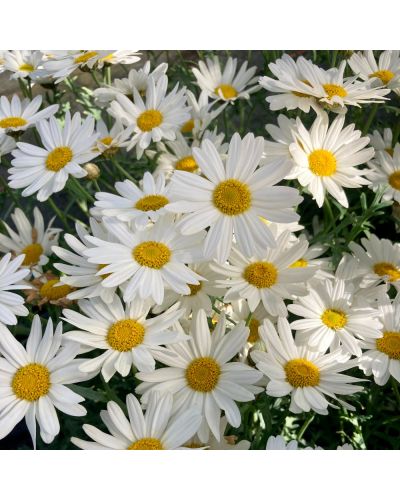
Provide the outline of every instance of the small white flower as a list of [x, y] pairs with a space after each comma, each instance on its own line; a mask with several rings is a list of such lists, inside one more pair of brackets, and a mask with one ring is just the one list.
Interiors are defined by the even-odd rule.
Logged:
[[400, 90], [400, 59], [398, 50], [393, 50], [382, 51], [377, 62], [372, 50], [367, 50], [362, 53], [359, 52], [352, 54], [348, 62], [355, 75], [365, 81], [373, 83], [374, 86], [379, 86], [383, 85], [390, 89], [395, 91], [398, 93]]
[[203, 138], [207, 128], [220, 114], [224, 110], [228, 103], [226, 102], [220, 105], [215, 109], [211, 109], [217, 104], [215, 100], [209, 103], [208, 92], [203, 90], [197, 100], [196, 96], [191, 91], [186, 90], [187, 101], [191, 109], [190, 110], [191, 117], [181, 128], [181, 133], [192, 133], [193, 137], [198, 139]]
[[96, 146], [95, 150], [100, 152], [104, 157], [109, 158], [115, 155], [119, 149], [127, 145], [127, 141], [130, 136], [130, 131], [124, 128], [120, 122], [116, 120], [110, 130], [109, 130], [104, 121], [101, 119], [96, 122], [96, 132], [98, 136], [96, 142]]
[[10, 102], [5, 95], [0, 97], [0, 135], [3, 133], [10, 133], [23, 131], [37, 124], [39, 121], [54, 115], [58, 109], [59, 105], [51, 105], [40, 111], [38, 111], [42, 103], [42, 97], [40, 94], [31, 100], [27, 98], [21, 101], [19, 97], [14, 94]]
[[17, 324], [17, 320], [16, 316], [27, 316], [29, 312], [27, 308], [23, 305], [25, 300], [21, 296], [11, 292], [11, 290], [18, 290], [31, 288], [30, 286], [21, 282], [30, 272], [29, 269], [18, 269], [21, 265], [25, 257], [23, 254], [17, 257], [10, 262], [11, 254], [9, 253], [0, 259], [0, 323], [8, 325], [13, 325]]
[[400, 203], [400, 145], [398, 142], [391, 154], [385, 150], [378, 151], [375, 158], [368, 165], [373, 169], [366, 173], [366, 177], [371, 181], [370, 188], [375, 192], [383, 188], [383, 194], [382, 198], [385, 200], [393, 200]]
[[297, 450], [298, 448], [298, 443], [296, 440], [292, 440], [287, 443], [283, 436], [277, 435], [279, 436], [270, 436], [268, 439], [266, 446], [266, 450]]
[[11, 79], [25, 78], [28, 77], [33, 81], [38, 80], [48, 75], [48, 73], [43, 67], [44, 54], [40, 51], [20, 50], [14, 50], [5, 52], [4, 68], [12, 73]]

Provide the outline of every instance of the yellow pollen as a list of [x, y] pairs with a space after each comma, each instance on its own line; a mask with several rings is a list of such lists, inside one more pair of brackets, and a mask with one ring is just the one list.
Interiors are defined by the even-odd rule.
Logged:
[[18, 369], [12, 380], [12, 390], [17, 397], [24, 400], [32, 402], [47, 394], [50, 388], [50, 371], [44, 366], [37, 363], [32, 363]]
[[321, 316], [322, 321], [327, 327], [335, 330], [344, 328], [347, 323], [347, 315], [343, 311], [335, 309], [326, 309]]
[[186, 379], [189, 387], [195, 391], [204, 392], [210, 392], [217, 386], [221, 371], [219, 364], [211, 357], [201, 357], [193, 360], [186, 369]]
[[119, 147], [117, 146], [111, 146], [113, 139], [111, 136], [106, 136], [99, 141], [106, 146], [108, 146], [108, 148], [103, 151], [102, 150], [102, 155], [107, 158], [109, 158], [113, 156], [119, 151]]
[[74, 59], [74, 63], [77, 64], [81, 64], [85, 63], [89, 60], [94, 57], [99, 53], [95, 51], [88, 51], [79, 56]]
[[286, 375], [286, 379], [289, 384], [296, 388], [300, 387], [304, 387], [315, 386], [319, 384], [320, 378], [320, 371], [318, 367], [314, 364], [306, 359], [299, 358], [288, 361], [284, 367]]
[[262, 262], [260, 261], [249, 264], [244, 270], [243, 274], [243, 278], [250, 284], [258, 288], [270, 288], [277, 282], [278, 278], [278, 271], [276, 267], [272, 263], [268, 262]]
[[159, 126], [163, 121], [163, 116], [160, 111], [154, 109], [150, 109], [143, 112], [137, 119], [137, 124], [140, 129], [144, 132], [149, 132], [154, 128]]
[[145, 335], [145, 329], [142, 324], [132, 319], [126, 319], [115, 322], [109, 329], [107, 335], [107, 341], [111, 348], [120, 352], [125, 352], [129, 351], [142, 343]]
[[388, 276], [390, 282], [396, 281], [400, 279], [400, 271], [397, 267], [390, 263], [385, 262], [381, 262], [374, 265], [373, 269], [376, 274], [382, 277], [384, 276]]
[[215, 94], [219, 95], [222, 93], [223, 97], [228, 100], [237, 97], [238, 93], [236, 89], [230, 85], [228, 84], [222, 84], [217, 87], [214, 89]]
[[37, 243], [32, 243], [24, 248], [21, 252], [21, 254], [25, 254], [25, 256], [24, 260], [22, 264], [26, 266], [29, 266], [37, 264], [43, 252], [43, 248], [41, 244]]
[[218, 184], [214, 190], [213, 195], [213, 202], [216, 208], [225, 215], [231, 216], [235, 216], [245, 212], [251, 207], [251, 193], [247, 185], [235, 179], [228, 179]]
[[128, 448], [128, 450], [163, 450], [164, 448], [160, 440], [155, 438], [143, 438], [131, 444]]
[[392, 359], [400, 360], [400, 332], [394, 331], [385, 331], [382, 338], [376, 339], [376, 348], [381, 352], [382, 352]]
[[25, 63], [19, 66], [19, 68], [20, 71], [30, 72], [34, 71], [34, 66], [30, 65], [32, 64]]
[[73, 154], [72, 150], [68, 147], [57, 147], [49, 153], [46, 159], [46, 168], [51, 171], [57, 172], [66, 166], [73, 158]]
[[112, 52], [110, 53], [105, 56], [101, 58], [100, 57], [100, 61], [106, 61], [104, 62], [112, 61], [114, 56], [114, 53]]
[[142, 266], [149, 267], [155, 269], [160, 269], [169, 262], [171, 256], [171, 252], [169, 248], [164, 244], [159, 242], [153, 241], [148, 241], [141, 243], [134, 248], [132, 254], [135, 260]]
[[393, 78], [395, 76], [393, 72], [389, 70], [379, 70], [369, 75], [370, 79], [375, 77], [381, 80], [381, 82], [385, 85], [387, 85]]
[[248, 326], [249, 326], [249, 330], [250, 330], [248, 338], [248, 342], [253, 343], [253, 344], [260, 340], [259, 331], [260, 321], [255, 318], [251, 318], [251, 319]]
[[400, 170], [393, 173], [389, 176], [389, 183], [391, 186], [392, 187], [397, 190], [400, 190]]
[[50, 300], [57, 300], [65, 297], [71, 292], [71, 288], [69, 285], [65, 284], [59, 286], [55, 286], [61, 281], [58, 279], [49, 280], [49, 281], [42, 285], [39, 291], [41, 297], [46, 298]]
[[103, 137], [100, 142], [107, 146], [110, 146], [111, 142], [112, 144], [113, 138], [110, 136], [105, 136], [107, 137]]
[[347, 96], [347, 91], [342, 86], [334, 84], [324, 84], [323, 87], [326, 93], [328, 98], [331, 99], [335, 96], [337, 96], [342, 98]]
[[322, 149], [318, 149], [310, 153], [308, 157], [309, 167], [314, 174], [318, 176], [329, 176], [333, 175], [336, 171], [336, 159], [334, 155], [330, 151]]
[[193, 156], [187, 156], [176, 162], [175, 167], [175, 169], [192, 173], [195, 172], [198, 168], [198, 166]]
[[308, 266], [308, 261], [302, 258], [296, 261], [289, 266], [291, 268], [303, 268]]
[[[304, 93], [297, 91], [292, 91], [292, 94], [296, 95], [298, 97], [307, 98], [305, 97], [310, 97], [310, 95], [306, 93]], [[307, 80], [300, 80], [307, 85], [311, 86], [309, 81]]]
[[389, 148], [385, 148], [385, 150], [389, 155], [393, 157], [394, 151], [394, 149], [390, 147]]
[[194, 127], [194, 121], [192, 118], [185, 123], [183, 125], [181, 128], [181, 132], [184, 133], [188, 133], [192, 132], [192, 131]]
[[[97, 267], [98, 271], [102, 269], [108, 265], [109, 264], [98, 264]], [[105, 274], [99, 275], [102, 280], [103, 280], [112, 274], [113, 273], [109, 273]]]
[[202, 286], [203, 284], [201, 280], [198, 285], [192, 284], [188, 284], [188, 286], [190, 289], [190, 296], [195, 296], [202, 288]]
[[0, 128], [13, 128], [25, 126], [28, 123], [24, 118], [11, 116], [11, 117], [4, 118], [0, 120]]
[[147, 195], [140, 199], [136, 202], [135, 207], [137, 209], [145, 212], [150, 211], [156, 211], [162, 208], [169, 203], [169, 199], [164, 196], [160, 195]]

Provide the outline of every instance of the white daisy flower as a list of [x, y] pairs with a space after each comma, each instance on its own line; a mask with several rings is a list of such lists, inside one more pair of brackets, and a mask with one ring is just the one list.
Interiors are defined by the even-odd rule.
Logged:
[[349, 247], [353, 253], [356, 260], [356, 266], [349, 266], [347, 272], [350, 276], [346, 276], [346, 269], [343, 273], [343, 279], [349, 278], [353, 278], [358, 276], [363, 277], [359, 287], [363, 288], [375, 286], [383, 282], [394, 286], [396, 290], [400, 290], [400, 245], [387, 239], [379, 239], [373, 233], [367, 238], [362, 238], [361, 241], [362, 246], [353, 242], [349, 242]]
[[287, 316], [286, 306], [283, 299], [290, 299], [307, 293], [306, 282], [315, 274], [315, 269], [293, 265], [303, 256], [309, 244], [304, 239], [289, 246], [290, 233], [286, 231], [276, 239], [276, 248], [260, 251], [255, 251], [252, 257], [246, 257], [234, 246], [228, 264], [211, 264], [212, 268], [230, 278], [219, 282], [221, 285], [230, 288], [223, 298], [225, 302], [242, 298], [246, 299], [251, 312], [255, 310], [261, 301], [267, 312], [273, 316]]
[[263, 157], [266, 163], [271, 160], [277, 160], [284, 159], [292, 161], [293, 159], [292, 155], [291, 155], [289, 146], [295, 141], [294, 131], [296, 130], [296, 122], [294, 119], [290, 119], [281, 113], [278, 117], [278, 125], [269, 124], [264, 127], [274, 141], [265, 140], [264, 147], [264, 153]]
[[11, 254], [9, 253], [0, 259], [0, 323], [8, 325], [17, 325], [17, 320], [16, 316], [27, 316], [29, 312], [27, 308], [24, 305], [24, 298], [12, 292], [14, 290], [29, 289], [30, 285], [20, 282], [30, 273], [29, 269], [18, 269], [21, 265], [25, 257], [23, 254], [17, 257], [10, 262]]
[[[333, 265], [331, 258], [327, 257], [319, 257], [322, 255], [328, 250], [328, 244], [316, 244], [309, 246], [303, 256], [291, 265], [292, 268], [300, 267], [303, 268], [308, 267], [316, 272], [309, 282], [313, 283], [316, 280], [325, 280], [333, 277], [332, 273]], [[292, 241], [306, 240], [306, 236], [303, 234]]]
[[160, 77], [166, 74], [168, 67], [167, 63], [162, 63], [150, 72], [150, 61], [147, 61], [143, 67], [137, 70], [135, 69], [130, 70], [127, 78], [117, 79], [113, 80], [112, 85], [95, 89], [93, 92], [95, 99], [99, 106], [104, 106], [115, 100], [118, 94], [122, 94], [131, 99], [133, 96], [133, 87], [137, 90], [141, 96], [145, 96], [148, 85], [148, 80], [151, 75], [156, 83]]
[[154, 314], [158, 314], [177, 302], [179, 302], [181, 307], [185, 312], [185, 318], [191, 314], [195, 315], [199, 309], [203, 309], [209, 317], [212, 315], [213, 307], [211, 297], [218, 297], [224, 294], [224, 290], [216, 286], [216, 281], [222, 278], [222, 275], [212, 270], [208, 262], [190, 265], [188, 267], [201, 277], [198, 285], [188, 284], [190, 290], [189, 294], [178, 293], [172, 290], [166, 290], [163, 303], [157, 306], [154, 306], [152, 310]]
[[151, 395], [145, 413], [141, 408], [140, 404], [133, 394], [127, 394], [126, 403], [129, 421], [118, 405], [112, 401], [108, 402], [106, 411], [100, 412], [100, 417], [110, 433], [109, 435], [91, 425], [83, 424], [83, 431], [94, 441], [87, 441], [74, 437], [70, 441], [79, 448], [87, 450], [171, 450], [181, 448], [184, 444], [197, 430], [201, 421], [201, 416], [196, 408], [189, 408], [178, 415], [172, 415], [173, 403], [171, 394], [167, 393], [161, 394], [156, 392]]
[[148, 372], [155, 369], [155, 358], [162, 345], [185, 341], [186, 336], [172, 329], [173, 325], [183, 315], [183, 310], [178, 308], [178, 304], [154, 318], [147, 318], [153, 302], [145, 301], [133, 301], [124, 305], [116, 294], [111, 303], [106, 304], [99, 297], [88, 300], [80, 300], [78, 304], [84, 315], [70, 309], [64, 309], [63, 313], [66, 321], [79, 329], [65, 333], [65, 337], [85, 347], [103, 350], [102, 354], [85, 362], [79, 367], [82, 372], [91, 372], [100, 370], [107, 383], [116, 372], [126, 378], [133, 366], [142, 371]]
[[161, 215], [166, 214], [166, 207], [172, 200], [170, 194], [170, 187], [165, 185], [165, 179], [163, 174], [159, 174], [155, 179], [150, 172], [145, 172], [142, 183], [142, 190], [130, 180], [115, 183], [115, 188], [119, 195], [105, 192], [99, 192], [95, 194], [96, 200], [94, 209], [92, 209], [92, 214], [97, 217], [107, 216], [114, 217], [123, 222], [133, 222], [137, 229], [142, 229], [151, 221], [156, 222]]
[[178, 413], [189, 407], [200, 409], [203, 418], [198, 434], [200, 440], [203, 444], [208, 441], [210, 428], [216, 439], [220, 440], [220, 414], [222, 408], [229, 424], [234, 427], [239, 427], [241, 420], [241, 415], [236, 401], [244, 402], [254, 400], [254, 394], [261, 392], [262, 388], [255, 385], [262, 376], [257, 370], [238, 362], [230, 362], [237, 354], [244, 344], [248, 336], [248, 330], [243, 321], [226, 334], [225, 315], [222, 315], [211, 335], [205, 312], [200, 310], [192, 321], [191, 326], [191, 339], [187, 342], [168, 346], [168, 350], [158, 353], [158, 359], [167, 366], [150, 373], [137, 373], [135, 377], [144, 382], [136, 388], [138, 393], [143, 395], [142, 401], [146, 402], [152, 391], [171, 392], [174, 396], [174, 412]]
[[79, 404], [85, 400], [66, 386], [89, 378], [87, 374], [79, 373], [78, 366], [83, 360], [74, 359], [78, 353], [80, 347], [72, 343], [68, 343], [61, 347], [62, 335], [62, 325], [60, 321], [53, 334], [53, 323], [49, 318], [43, 337], [40, 319], [38, 315], [33, 318], [31, 330], [25, 349], [16, 339], [6, 327], [0, 324], [0, 353], [5, 357], [0, 359], [0, 440], [8, 435], [12, 430], [24, 417], [34, 445], [36, 447], [36, 419], [39, 423], [41, 439], [46, 443], [51, 443], [61, 430], [55, 409], [72, 416], [86, 416], [86, 409]]
[[361, 356], [361, 340], [377, 339], [380, 335], [381, 323], [377, 317], [379, 312], [371, 307], [361, 307], [357, 302], [353, 287], [342, 280], [326, 280], [313, 286], [307, 296], [299, 297], [295, 303], [288, 306], [288, 310], [298, 316], [305, 318], [294, 321], [290, 325], [292, 329], [296, 330], [296, 342], [301, 345], [306, 345], [311, 349], [325, 353], [329, 347], [331, 351], [342, 348], [343, 352], [357, 356]]
[[220, 114], [224, 110], [228, 103], [226, 102], [222, 104], [214, 110], [211, 109], [217, 104], [215, 100], [209, 103], [208, 95], [208, 91], [202, 91], [198, 99], [196, 97], [190, 90], [186, 90], [187, 101], [191, 109], [190, 110], [191, 118], [181, 126], [181, 133], [192, 133], [192, 135], [198, 139], [202, 137], [205, 138], [203, 135], [208, 127]]
[[366, 350], [359, 360], [359, 366], [367, 376], [373, 375], [375, 383], [381, 386], [386, 384], [392, 375], [400, 384], [400, 305], [398, 297], [391, 303], [387, 295], [379, 306], [380, 316], [383, 326], [379, 338], [373, 339], [366, 339], [362, 347]]
[[208, 450], [249, 450], [251, 443], [246, 440], [237, 441], [237, 436], [233, 435], [225, 435], [226, 429], [228, 422], [225, 416], [220, 419], [220, 436], [217, 440], [213, 434], [210, 435], [208, 441], [204, 443], [199, 442], [197, 435], [189, 441], [184, 444], [185, 448], [198, 449], [200, 448]]
[[3, 134], [4, 135], [0, 135], [0, 160], [1, 162], [1, 157], [6, 155], [12, 151], [16, 147], [16, 143], [14, 139], [11, 137], [7, 135]]
[[358, 78], [363, 80], [380, 86], [383, 85], [392, 90], [400, 91], [400, 59], [398, 50], [389, 50], [381, 52], [378, 60], [376, 60], [372, 50], [365, 50], [367, 51], [354, 53], [348, 61], [349, 65]]
[[42, 103], [42, 97], [40, 94], [31, 100], [27, 98], [21, 101], [19, 97], [14, 94], [10, 103], [6, 96], [0, 96], [0, 134], [5, 133], [10, 134], [16, 132], [21, 132], [37, 124], [39, 121], [54, 115], [58, 109], [59, 105], [51, 105], [40, 111], [38, 111]]
[[33, 210], [34, 219], [33, 226], [21, 209], [17, 208], [11, 216], [16, 228], [16, 232], [3, 221], [3, 225], [7, 231], [9, 236], [0, 234], [0, 251], [5, 252], [10, 252], [15, 256], [23, 254], [25, 255], [22, 266], [37, 268], [47, 264], [49, 260], [47, 256], [51, 254], [51, 246], [57, 243], [60, 229], [52, 227], [53, 218], [45, 228], [43, 216], [36, 206]]
[[172, 192], [179, 201], [171, 204], [167, 210], [187, 214], [179, 222], [178, 226], [183, 234], [193, 234], [207, 227], [210, 228], [205, 239], [204, 254], [206, 259], [216, 258], [219, 263], [226, 261], [231, 250], [233, 233], [241, 251], [251, 256], [255, 249], [262, 249], [276, 245], [269, 227], [261, 222], [260, 217], [276, 222], [293, 222], [299, 219], [293, 208], [302, 200], [296, 189], [284, 186], [274, 186], [290, 171], [290, 164], [284, 161], [274, 162], [257, 170], [263, 152], [264, 140], [249, 133], [242, 139], [236, 132], [230, 143], [227, 159], [224, 163], [214, 145], [208, 140], [204, 140], [200, 148], [193, 148], [193, 154], [201, 170], [204, 177], [181, 171], [175, 171], [171, 180]]
[[[302, 71], [305, 59], [300, 56], [296, 61], [287, 54], [283, 54], [282, 58], [278, 59], [273, 63], [269, 63], [268, 67], [272, 73], [276, 78], [264, 76], [259, 79], [260, 85], [276, 95], [267, 96], [266, 100], [270, 105], [270, 109], [274, 111], [284, 109], [293, 110], [298, 108], [306, 113], [310, 112], [310, 108], [318, 108], [315, 98], [309, 94], [310, 86]], [[307, 63], [312, 64], [308, 60]]]
[[137, 155], [139, 159], [151, 142], [158, 142], [163, 139], [174, 140], [179, 129], [190, 117], [186, 103], [185, 88], [178, 90], [178, 84], [167, 94], [168, 77], [162, 74], [156, 82], [153, 77], [149, 77], [145, 101], [134, 87], [133, 91], [133, 102], [124, 95], [120, 94], [116, 95], [116, 101], [112, 102], [108, 110], [113, 117], [120, 120], [124, 125], [130, 128], [133, 135], [129, 143], [128, 150], [136, 146]]
[[357, 170], [356, 166], [365, 163], [373, 157], [374, 153], [373, 148], [365, 148], [369, 142], [369, 137], [361, 137], [361, 132], [355, 129], [355, 125], [351, 124], [343, 129], [345, 119], [343, 115], [338, 115], [330, 125], [327, 113], [322, 113], [317, 116], [309, 131], [304, 126], [300, 119], [297, 119], [297, 129], [295, 133], [296, 141], [290, 145], [290, 152], [296, 164], [289, 177], [297, 179], [302, 186], [306, 186], [316, 201], [319, 207], [323, 206], [326, 190], [342, 205], [348, 209], [348, 200], [342, 187], [353, 188], [358, 188], [362, 185], [368, 185], [369, 181], [362, 177], [366, 171]]
[[[95, 247], [85, 238], [90, 234], [80, 222], [76, 222], [75, 228], [78, 238], [74, 235], [70, 234], [65, 234], [64, 239], [73, 252], [58, 246], [53, 246], [52, 249], [56, 255], [67, 263], [55, 263], [54, 267], [66, 275], [61, 276], [60, 281], [65, 284], [77, 290], [75, 290], [67, 295], [68, 299], [73, 300], [87, 298], [101, 297], [104, 302], [111, 303], [116, 292], [117, 286], [104, 287], [102, 284], [107, 275], [98, 275], [98, 271], [102, 269], [106, 264], [96, 264], [89, 262], [85, 254], [86, 249]], [[91, 217], [89, 221], [92, 235], [99, 239], [109, 241], [116, 241], [103, 226]]]
[[339, 399], [336, 395], [351, 395], [364, 389], [360, 386], [352, 384], [363, 380], [340, 373], [357, 365], [357, 360], [345, 361], [342, 352], [332, 352], [328, 354], [322, 354], [315, 351], [311, 351], [304, 346], [300, 348], [295, 344], [288, 321], [284, 318], [278, 318], [278, 332], [270, 321], [265, 320], [260, 332], [268, 352], [254, 351], [251, 356], [260, 371], [266, 375], [270, 380], [267, 385], [266, 391], [269, 396], [276, 397], [291, 396], [291, 402], [289, 410], [293, 413], [309, 412], [311, 410], [323, 415], [328, 414], [328, 406], [338, 408], [334, 404], [327, 400], [326, 396], [337, 401], [347, 409], [356, 410], [351, 405]]
[[43, 120], [36, 125], [44, 148], [21, 142], [16, 143], [18, 148], [13, 153], [14, 158], [11, 163], [13, 167], [9, 169], [9, 186], [15, 189], [25, 188], [21, 196], [29, 196], [37, 192], [37, 199], [44, 202], [54, 193], [61, 191], [64, 187], [70, 175], [79, 178], [85, 177], [88, 173], [80, 166], [97, 156], [100, 152], [93, 150], [97, 136], [94, 132], [94, 119], [90, 115], [83, 122], [79, 113], [75, 113], [71, 120], [70, 111], [66, 111], [64, 127], [60, 125], [55, 118], [51, 117], [48, 121]]
[[113, 219], [104, 218], [103, 222], [107, 230], [117, 239], [118, 243], [111, 242], [92, 236], [86, 236], [87, 241], [93, 244], [92, 248], [85, 249], [84, 254], [91, 263], [106, 265], [97, 272], [99, 276], [107, 274], [102, 283], [106, 287], [125, 286], [124, 295], [124, 301], [129, 302], [136, 298], [145, 299], [151, 296], [158, 305], [164, 301], [164, 291], [167, 287], [179, 293], [190, 294], [190, 289], [188, 284], [199, 285], [200, 276], [185, 265], [202, 259], [203, 233], [198, 233], [193, 236], [180, 236], [176, 229], [176, 225], [169, 216], [163, 216], [154, 225], [134, 233], [127, 225]]
[[292, 440], [288, 442], [287, 443], [285, 439], [283, 436], [277, 435], [279, 436], [270, 436], [266, 444], [266, 450], [288, 450], [286, 451], [294, 450], [298, 450], [298, 443], [296, 440]]
[[[194, 140], [190, 146], [181, 133], [177, 133], [175, 141], [169, 141], [165, 143], [159, 143], [158, 149], [162, 152], [157, 161], [157, 168], [154, 174], [163, 173], [169, 179], [175, 170], [188, 172], [192, 173], [201, 174], [200, 168], [193, 155], [193, 147], [199, 147], [199, 141]], [[228, 149], [228, 145], [223, 142], [225, 137], [223, 133], [218, 134], [216, 131], [212, 132], [206, 131], [203, 138], [210, 140], [214, 145], [217, 150], [219, 155], [224, 155]]]
[[124, 128], [120, 122], [116, 120], [110, 130], [102, 119], [101, 119], [96, 122], [96, 132], [98, 136], [97, 138], [95, 150], [101, 153], [104, 157], [109, 158], [113, 156], [118, 152], [120, 148], [125, 147], [131, 134], [129, 130]]
[[391, 155], [388, 151], [378, 151], [373, 161], [370, 161], [368, 165], [373, 169], [366, 173], [366, 177], [371, 181], [370, 187], [375, 193], [379, 190], [383, 190], [383, 195], [382, 197], [384, 201], [393, 200], [400, 203], [400, 143], [397, 143]]
[[28, 77], [34, 81], [45, 77], [48, 73], [43, 67], [43, 61], [44, 59], [42, 51], [18, 50], [12, 50], [5, 53], [4, 68], [12, 73], [11, 79], [25, 78]]
[[260, 89], [259, 85], [254, 85], [258, 78], [254, 76], [257, 70], [255, 66], [248, 69], [246, 60], [242, 65], [236, 74], [238, 62], [236, 58], [229, 57], [222, 71], [218, 56], [214, 56], [213, 59], [207, 58], [206, 62], [200, 61], [198, 64], [199, 68], [193, 68], [193, 73], [196, 78], [198, 86], [214, 99], [219, 99], [232, 102], [239, 98], [249, 99], [250, 94]]
[[383, 130], [383, 134], [382, 136], [378, 130], [374, 130], [372, 134], [368, 134], [368, 137], [370, 137], [370, 145], [374, 148], [375, 152], [381, 151], [385, 151], [391, 155], [393, 155], [393, 134], [391, 128], [386, 128]]

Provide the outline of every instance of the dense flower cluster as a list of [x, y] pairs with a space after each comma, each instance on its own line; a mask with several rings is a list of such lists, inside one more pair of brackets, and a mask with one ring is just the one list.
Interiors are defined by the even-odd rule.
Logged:
[[[369, 131], [378, 110], [400, 94], [400, 55], [395, 51], [343, 54], [339, 63], [329, 68], [304, 56], [283, 55], [263, 69], [235, 59], [211, 56], [197, 62], [183, 83], [166, 63], [152, 64], [136, 51], [3, 51], [0, 70], [18, 80], [25, 96], [0, 97], [0, 154], [3, 164], [3, 196], [17, 208], [8, 210], [12, 221], [1, 220], [0, 252], [0, 439], [7, 437], [24, 417], [35, 448], [38, 423], [41, 443], [52, 443], [68, 415], [81, 418], [73, 436], [62, 430], [69, 444], [84, 449], [163, 450], [181, 448], [218, 449], [281, 449], [318, 448], [314, 441], [309, 447], [301, 438], [313, 418], [332, 414], [357, 415], [362, 395], [390, 382], [400, 405], [400, 245], [373, 230], [382, 214], [396, 213], [400, 197], [400, 128]], [[267, 91], [265, 111], [286, 111], [264, 126], [267, 134], [253, 133], [244, 119], [254, 97]], [[344, 433], [333, 448], [344, 449], [366, 446]], [[92, 74], [95, 90], [78, 84], [77, 77]], [[112, 78], [112, 71], [132, 63], [122, 78]], [[240, 128], [234, 119], [242, 115]]]

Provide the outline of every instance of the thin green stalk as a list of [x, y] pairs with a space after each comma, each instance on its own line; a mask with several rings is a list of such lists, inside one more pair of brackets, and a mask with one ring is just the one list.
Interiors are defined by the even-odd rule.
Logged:
[[378, 109], [378, 104], [374, 104], [372, 107], [371, 111], [365, 124], [362, 130], [364, 136], [365, 135], [366, 135], [374, 119]]
[[391, 380], [392, 388], [395, 395], [396, 400], [398, 405], [399, 411], [400, 409], [400, 394], [397, 381], [392, 377]]
[[314, 420], [315, 416], [314, 414], [310, 414], [305, 421], [299, 431], [297, 437], [297, 441], [300, 441], [302, 438], [305, 432], [313, 420]]
[[125, 170], [115, 158], [111, 158], [111, 163], [112, 161], [113, 166], [115, 166], [120, 173], [135, 183], [136, 183], [136, 180]]
[[66, 218], [62, 211], [59, 209], [54, 201], [50, 196], [48, 199], [48, 201], [49, 203], [55, 213], [63, 224], [65, 229], [69, 232], [72, 232], [71, 227], [70, 227]]

